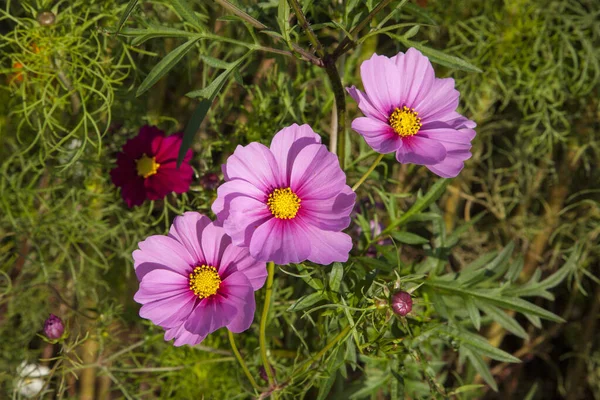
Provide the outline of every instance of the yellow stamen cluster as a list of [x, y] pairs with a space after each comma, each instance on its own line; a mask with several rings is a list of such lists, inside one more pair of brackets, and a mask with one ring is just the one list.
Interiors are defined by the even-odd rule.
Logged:
[[136, 160], [136, 166], [138, 175], [144, 177], [142, 178], [147, 178], [157, 173], [160, 164], [156, 162], [156, 157], [149, 158], [145, 153], [140, 159]]
[[301, 205], [301, 200], [289, 187], [282, 189], [275, 189], [268, 197], [267, 204], [272, 214], [279, 219], [291, 219], [296, 216]]
[[221, 279], [215, 267], [204, 265], [196, 267], [189, 275], [189, 287], [191, 291], [201, 299], [209, 297], [217, 293], [221, 283]]
[[421, 120], [418, 116], [418, 112], [414, 111], [414, 109], [409, 109], [406, 105], [402, 109], [396, 108], [389, 118], [389, 122], [391, 126], [394, 130], [399, 136], [404, 137], [412, 136], [418, 133], [418, 132], [422, 126]]

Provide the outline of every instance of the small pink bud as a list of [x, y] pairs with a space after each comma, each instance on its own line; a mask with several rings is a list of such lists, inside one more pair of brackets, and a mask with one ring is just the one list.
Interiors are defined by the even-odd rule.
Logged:
[[413, 303], [410, 294], [404, 291], [399, 291], [392, 296], [391, 303], [394, 313], [400, 316], [405, 316], [411, 312]]
[[62, 320], [58, 317], [51, 313], [47, 319], [44, 324], [44, 333], [49, 339], [54, 340], [58, 339], [62, 337], [64, 332], [64, 326]]

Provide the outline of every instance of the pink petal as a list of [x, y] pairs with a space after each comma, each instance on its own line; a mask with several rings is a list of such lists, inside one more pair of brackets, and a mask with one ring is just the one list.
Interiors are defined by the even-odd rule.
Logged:
[[309, 125], [305, 124], [301, 126], [294, 124], [284, 128], [275, 135], [271, 143], [271, 150], [277, 162], [279, 170], [279, 178], [278, 187], [285, 187], [289, 186], [291, 170], [298, 153], [306, 146], [312, 144], [321, 144], [321, 137], [315, 133]]
[[248, 278], [242, 272], [237, 272], [232, 274], [222, 282], [222, 290], [224, 301], [235, 308], [237, 311], [234, 317], [226, 326], [231, 332], [238, 333], [245, 331], [251, 326], [254, 316], [256, 307], [255, 302], [254, 290]]
[[311, 224], [325, 230], [335, 231], [339, 231], [348, 227], [351, 221], [350, 216], [355, 204], [356, 195], [349, 186], [345, 186], [341, 193], [334, 197], [322, 200], [312, 200], [310, 199], [302, 201], [301, 214], [302, 218]]
[[257, 228], [265, 222], [273, 218], [272, 214], [265, 203], [252, 198], [239, 196], [230, 201], [229, 215], [223, 223], [223, 227], [225, 231], [231, 238], [234, 245], [239, 246], [249, 246], [251, 237]]
[[442, 120], [454, 112], [458, 106], [459, 100], [459, 92], [454, 89], [454, 80], [451, 78], [440, 79], [436, 78], [432, 86], [428, 96], [425, 97], [413, 107], [418, 113], [424, 125], [431, 121]]
[[231, 245], [226, 248], [222, 258], [219, 273], [222, 278], [225, 279], [232, 273], [238, 271], [244, 274], [249, 280], [253, 290], [258, 290], [264, 285], [267, 275], [266, 263], [263, 261], [258, 261], [251, 257], [248, 249], [232, 245]]
[[388, 117], [394, 108], [401, 106], [402, 99], [401, 94], [402, 85], [401, 81], [401, 77], [395, 64], [387, 57], [375, 54], [368, 60], [364, 61], [361, 65], [361, 76], [364, 88], [367, 95], [371, 102], [380, 113]]
[[368, 96], [359, 90], [354, 86], [345, 89], [350, 95], [358, 104], [359, 108], [365, 116], [371, 118], [379, 120], [387, 123], [388, 117], [386, 113], [383, 113], [376, 108], [369, 99]]
[[458, 130], [453, 128], [446, 124], [439, 124], [438, 122], [437, 126], [423, 126], [417, 135], [434, 140], [443, 142], [461, 144], [470, 146], [471, 141], [474, 135], [474, 130], [470, 129]]
[[181, 216], [175, 217], [175, 218], [168, 234], [182, 244], [187, 249], [195, 263], [205, 260], [205, 256], [201, 249], [200, 240], [203, 230], [209, 225], [213, 223], [208, 217], [196, 212], [186, 212]]
[[188, 278], [169, 270], [161, 269], [155, 269], [145, 275], [140, 284], [139, 290], [134, 296], [134, 300], [141, 304], [168, 298], [184, 293], [191, 293], [189, 289], [189, 282]]
[[446, 149], [440, 142], [416, 135], [414, 136], [403, 139], [403, 146], [397, 150], [396, 155], [397, 160], [401, 163], [410, 163], [422, 165], [429, 165], [441, 162], [446, 156]]
[[279, 172], [275, 158], [269, 149], [265, 146], [259, 143], [254, 142], [244, 147], [238, 146], [233, 155], [228, 158], [226, 165], [227, 178], [230, 180], [237, 178], [245, 180], [251, 183], [263, 192], [268, 193], [278, 185]]
[[437, 164], [431, 165], [427, 165], [427, 168], [439, 176], [445, 178], [452, 178], [457, 176], [464, 167], [464, 162], [465, 158], [461, 157], [456, 157], [452, 155], [448, 155], [442, 162]]
[[224, 229], [213, 224], [209, 224], [203, 231], [201, 240], [202, 248], [205, 258], [203, 261], [205, 265], [216, 267], [220, 265], [221, 258], [227, 246], [231, 245], [231, 238], [227, 236]]
[[180, 326], [172, 328], [167, 330], [164, 337], [167, 342], [175, 338], [174, 346], [178, 347], [184, 345], [188, 345], [193, 346], [198, 344], [204, 340], [207, 335], [197, 335], [193, 334], [185, 329], [183, 322]]
[[290, 184], [292, 191], [298, 195], [302, 200], [307, 199], [320, 199], [329, 198], [341, 191], [345, 185], [346, 177], [344, 173], [341, 169], [336, 155], [328, 151], [324, 145], [319, 145], [313, 144], [305, 147], [300, 151], [292, 168]]
[[223, 301], [223, 297], [218, 294], [201, 301], [196, 307], [184, 325], [186, 330], [194, 334], [203, 336], [211, 333], [222, 327], [227, 325], [233, 320], [238, 310], [230, 304]]
[[153, 235], [138, 244], [140, 250], [133, 251], [134, 265], [138, 279], [142, 279], [143, 275], [148, 272], [144, 264], [156, 264], [185, 276], [187, 276], [196, 262], [182, 244], [170, 237], [159, 235]]
[[[141, 317], [151, 320], [155, 324], [167, 328], [174, 327], [189, 316], [193, 309], [196, 302], [196, 298], [187, 286], [187, 280], [174, 281], [178, 275], [172, 272], [164, 270], [154, 270], [146, 275], [140, 284], [140, 289], [136, 294], [134, 300], [140, 303], [146, 301], [141, 308], [139, 313]], [[161, 282], [165, 286], [161, 289]], [[163, 297], [158, 296], [161, 293]]]
[[335, 232], [322, 230], [315, 226], [308, 225], [307, 227], [310, 240], [311, 252], [308, 258], [312, 262], [323, 265], [327, 265], [333, 262], [347, 262], [349, 254], [352, 248], [352, 240], [350, 236], [341, 232]]
[[409, 48], [406, 54], [400, 53], [396, 56], [392, 57], [392, 61], [397, 65], [402, 84], [401, 97], [402, 101], [396, 106], [405, 105], [411, 108], [420, 103], [425, 97], [430, 95], [430, 91], [435, 81], [435, 74], [432, 66], [428, 58], [423, 55], [419, 51], [414, 48]]
[[277, 264], [298, 263], [307, 259], [310, 253], [310, 239], [305, 230], [300, 224], [300, 219], [284, 220], [273, 218], [268, 221], [257, 228], [252, 235], [249, 248], [251, 256], [258, 260], [265, 261], [272, 261]]
[[394, 132], [389, 123], [370, 118], [363, 117], [359, 117], [352, 122], [352, 128], [364, 137], [365, 141], [376, 151], [383, 154], [396, 151], [401, 145], [402, 138]]
[[217, 197], [212, 205], [212, 211], [216, 214], [219, 221], [223, 221], [228, 217], [231, 200], [240, 196], [246, 196], [261, 201], [267, 198], [268, 194], [266, 194], [252, 184], [242, 179], [235, 179], [224, 183], [217, 188]]

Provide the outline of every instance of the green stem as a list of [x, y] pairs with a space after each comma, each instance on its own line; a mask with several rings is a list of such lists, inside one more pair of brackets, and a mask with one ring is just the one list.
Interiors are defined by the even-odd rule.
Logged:
[[260, 323], [260, 332], [259, 336], [260, 350], [263, 363], [268, 378], [269, 386], [271, 387], [275, 384], [274, 376], [267, 355], [266, 329], [272, 293], [272, 289], [274, 277], [275, 266], [273, 262], [269, 262], [267, 265], [268, 275], [266, 285], [266, 290], [263, 310]]
[[289, 5], [293, 8], [297, 18], [300, 24], [307, 35], [309, 40], [314, 48], [317, 54], [322, 59], [325, 55], [323, 48], [316, 35], [310, 26], [304, 14], [300, 5], [297, 0], [289, 0]]
[[[345, 133], [346, 123], [346, 112], [345, 95], [343, 85], [335, 61], [332, 57], [326, 56], [323, 61], [325, 65], [325, 69], [333, 89], [337, 114], [337, 152], [341, 168], [345, 170], [345, 141], [346, 137]], [[329, 150], [333, 152], [334, 148]]]
[[304, 373], [313, 363], [317, 361], [328, 351], [333, 347], [340, 341], [351, 331], [352, 327], [351, 325], [347, 325], [338, 335], [314, 356], [312, 357], [292, 372], [292, 376], [294, 376], [298, 373]]
[[251, 384], [258, 392], [260, 389], [251, 373], [250, 372], [235, 343], [235, 340], [232, 332], [228, 330], [228, 335], [231, 347], [233, 352], [244, 372]]
[[367, 26], [370, 22], [383, 8], [389, 4], [393, 0], [382, 0], [367, 16], [364, 20], [359, 23], [355, 28], [351, 30], [350, 35], [345, 38], [337, 47], [333, 52], [332, 57], [334, 60], [338, 58], [350, 48], [345, 48], [349, 43], [351, 48], [355, 45], [354, 38], [363, 28]]
[[384, 154], [380, 154], [367, 171], [352, 188], [353, 191], [356, 191], [360, 186], [368, 177], [371, 174], [381, 161], [385, 155]]

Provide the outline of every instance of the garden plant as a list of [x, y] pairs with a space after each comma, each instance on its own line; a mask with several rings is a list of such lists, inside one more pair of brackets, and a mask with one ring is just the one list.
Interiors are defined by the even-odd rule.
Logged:
[[590, 0], [4, 0], [0, 8], [0, 398], [13, 399], [467, 399], [600, 399], [600, 169], [600, 2]]

